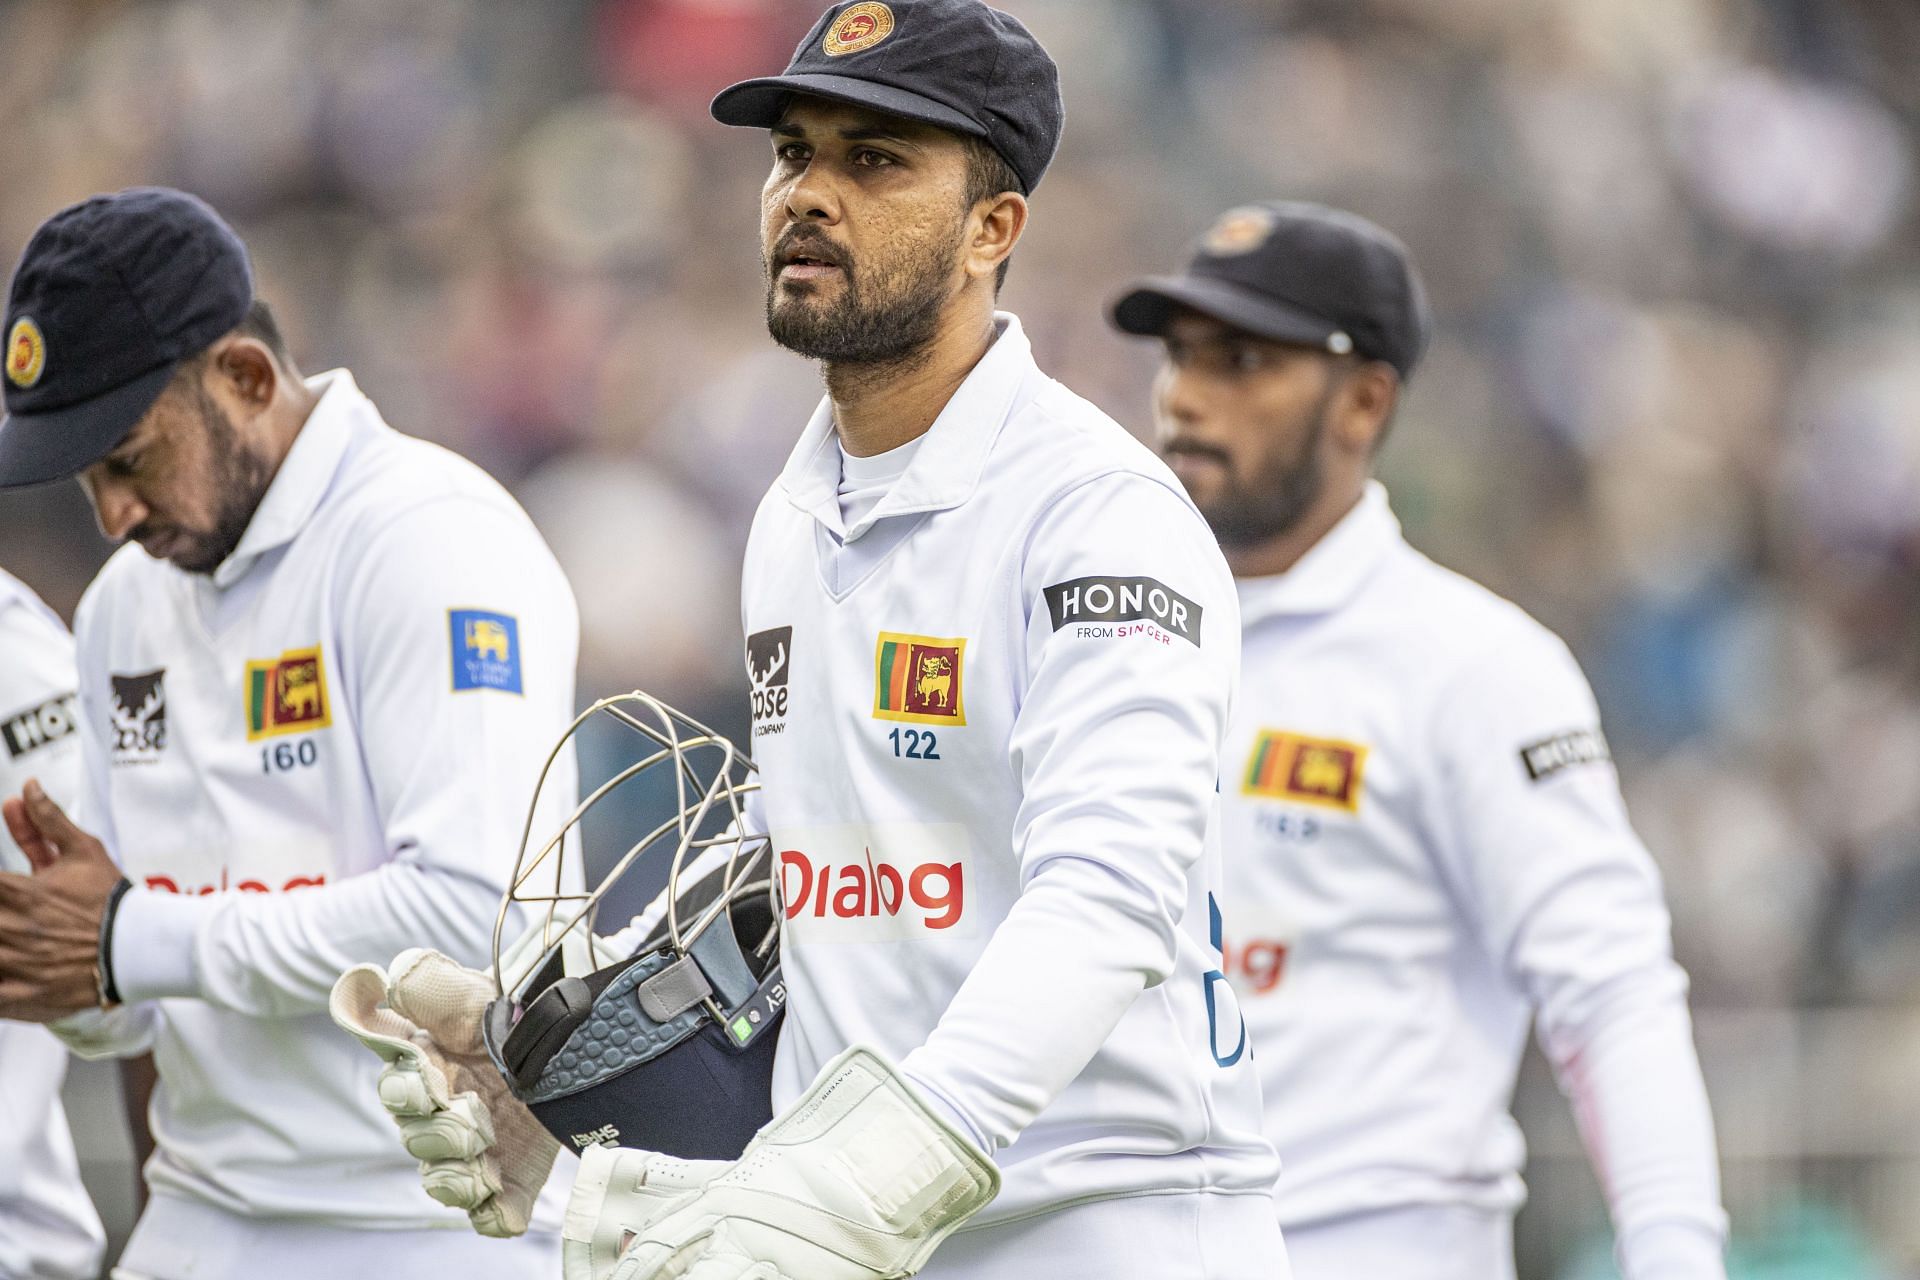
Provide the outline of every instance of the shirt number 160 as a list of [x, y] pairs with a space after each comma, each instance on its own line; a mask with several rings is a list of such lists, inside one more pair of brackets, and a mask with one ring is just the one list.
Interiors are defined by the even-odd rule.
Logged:
[[296, 744], [284, 742], [261, 749], [262, 769], [264, 774], [289, 771], [296, 768], [313, 766], [317, 761], [318, 752], [316, 743], [310, 739], [303, 739]]

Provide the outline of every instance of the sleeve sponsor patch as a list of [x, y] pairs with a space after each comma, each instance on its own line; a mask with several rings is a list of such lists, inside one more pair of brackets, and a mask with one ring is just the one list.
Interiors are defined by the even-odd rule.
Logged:
[[519, 694], [523, 692], [517, 622], [512, 615], [478, 610], [449, 610], [452, 657], [452, 687], [455, 692], [474, 689], [493, 689]]
[[10, 757], [16, 759], [71, 735], [77, 727], [77, 694], [67, 692], [37, 706], [20, 711], [0, 723], [0, 735], [4, 740]]
[[1201, 639], [1202, 608], [1197, 603], [1150, 577], [1121, 577], [1089, 576], [1055, 584], [1044, 589], [1054, 631], [1069, 627], [1081, 628], [1075, 633], [1101, 636], [1130, 634], [1125, 624], [1141, 624], [1181, 638], [1198, 647]]
[[1609, 749], [1599, 730], [1589, 728], [1566, 732], [1521, 748], [1519, 756], [1531, 781], [1539, 782], [1569, 768], [1608, 761], [1612, 758]]

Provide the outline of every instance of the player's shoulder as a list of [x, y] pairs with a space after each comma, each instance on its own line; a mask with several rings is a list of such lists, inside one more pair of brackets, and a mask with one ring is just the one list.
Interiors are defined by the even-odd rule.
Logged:
[[1053, 378], [1038, 373], [1029, 392], [1010, 417], [995, 449], [998, 479], [1030, 486], [1034, 491], [1036, 514], [1072, 507], [1106, 523], [1121, 527], [1141, 519], [1153, 526], [1169, 520], [1198, 527], [1203, 523], [1181, 483], [1160, 457], [1101, 408]]
[[1436, 692], [1478, 679], [1495, 678], [1516, 684], [1543, 678], [1585, 680], [1565, 640], [1521, 606], [1473, 578], [1436, 562], [1404, 541], [1395, 548], [1358, 603], [1406, 636]]
[[0, 635], [4, 635], [8, 644], [43, 644], [61, 648], [70, 647], [70, 640], [65, 626], [56, 613], [27, 585], [4, 570], [0, 570]]
[[74, 634], [84, 642], [91, 629], [105, 616], [116, 612], [127, 602], [137, 602], [164, 588], [164, 580], [173, 570], [166, 564], [149, 556], [137, 543], [125, 542], [112, 553], [83, 593], [75, 612]]
[[373, 435], [346, 456], [322, 515], [356, 551], [425, 539], [540, 540], [529, 516], [506, 488], [473, 461], [444, 446], [389, 428]]

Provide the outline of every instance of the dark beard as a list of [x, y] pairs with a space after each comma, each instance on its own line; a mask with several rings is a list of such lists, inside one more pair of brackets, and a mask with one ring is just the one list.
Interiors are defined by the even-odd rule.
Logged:
[[1325, 479], [1318, 450], [1326, 428], [1331, 391], [1314, 407], [1312, 424], [1296, 458], [1275, 460], [1244, 485], [1232, 480], [1201, 512], [1223, 547], [1237, 550], [1258, 547], [1294, 529], [1311, 510], [1324, 489]]
[[784, 296], [770, 263], [762, 263], [767, 272], [766, 316], [769, 333], [777, 343], [801, 355], [832, 364], [847, 365], [901, 363], [929, 346], [937, 334], [941, 313], [950, 296], [951, 263], [959, 242], [957, 232], [952, 242], [901, 267], [869, 280], [849, 262], [842, 267], [846, 281], [841, 297], [831, 303], [803, 295]]
[[236, 549], [272, 480], [265, 462], [243, 447], [237, 431], [220, 406], [197, 380], [188, 380], [195, 409], [207, 431], [218, 503], [212, 530], [205, 532], [183, 531], [188, 541], [184, 549], [170, 558], [175, 566], [189, 573], [210, 574]]

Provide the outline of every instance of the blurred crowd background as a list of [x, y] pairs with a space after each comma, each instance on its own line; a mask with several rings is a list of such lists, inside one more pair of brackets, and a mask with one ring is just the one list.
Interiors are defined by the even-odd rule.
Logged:
[[[1167, 268], [1226, 206], [1278, 195], [1347, 205], [1399, 232], [1425, 270], [1440, 330], [1386, 453], [1384, 473], [1415, 544], [1512, 597], [1566, 636], [1594, 678], [1634, 812], [1665, 873], [1721, 1133], [1740, 1278], [1920, 1276], [1920, 684], [1920, 5], [1911, 0], [1000, 0], [1045, 40], [1063, 68], [1069, 126], [1003, 297], [1024, 319], [1044, 367], [1142, 433], [1155, 351], [1109, 332], [1101, 307], [1130, 273]], [[821, 391], [815, 370], [765, 339], [755, 221], [766, 139], [709, 122], [706, 101], [731, 79], [777, 70], [818, 12], [817, 0], [0, 0], [0, 259], [12, 262], [39, 220], [94, 191], [159, 181], [202, 194], [237, 224], [306, 371], [349, 365], [394, 425], [472, 456], [520, 495], [570, 572], [583, 609], [582, 697], [639, 686], [744, 733], [736, 570], [751, 511]], [[1533, 1061], [1518, 1100], [1535, 1148], [1520, 1247], [1528, 1280], [1609, 1275], [1601, 1204], [1552, 1081]], [[0, 497], [0, 559], [66, 614], [107, 552], [74, 486]], [[77, 1117], [91, 1175], [117, 1218], [131, 1168], [99, 1106]], [[69, 1094], [90, 1099], [109, 1077], [81, 1069]]]

